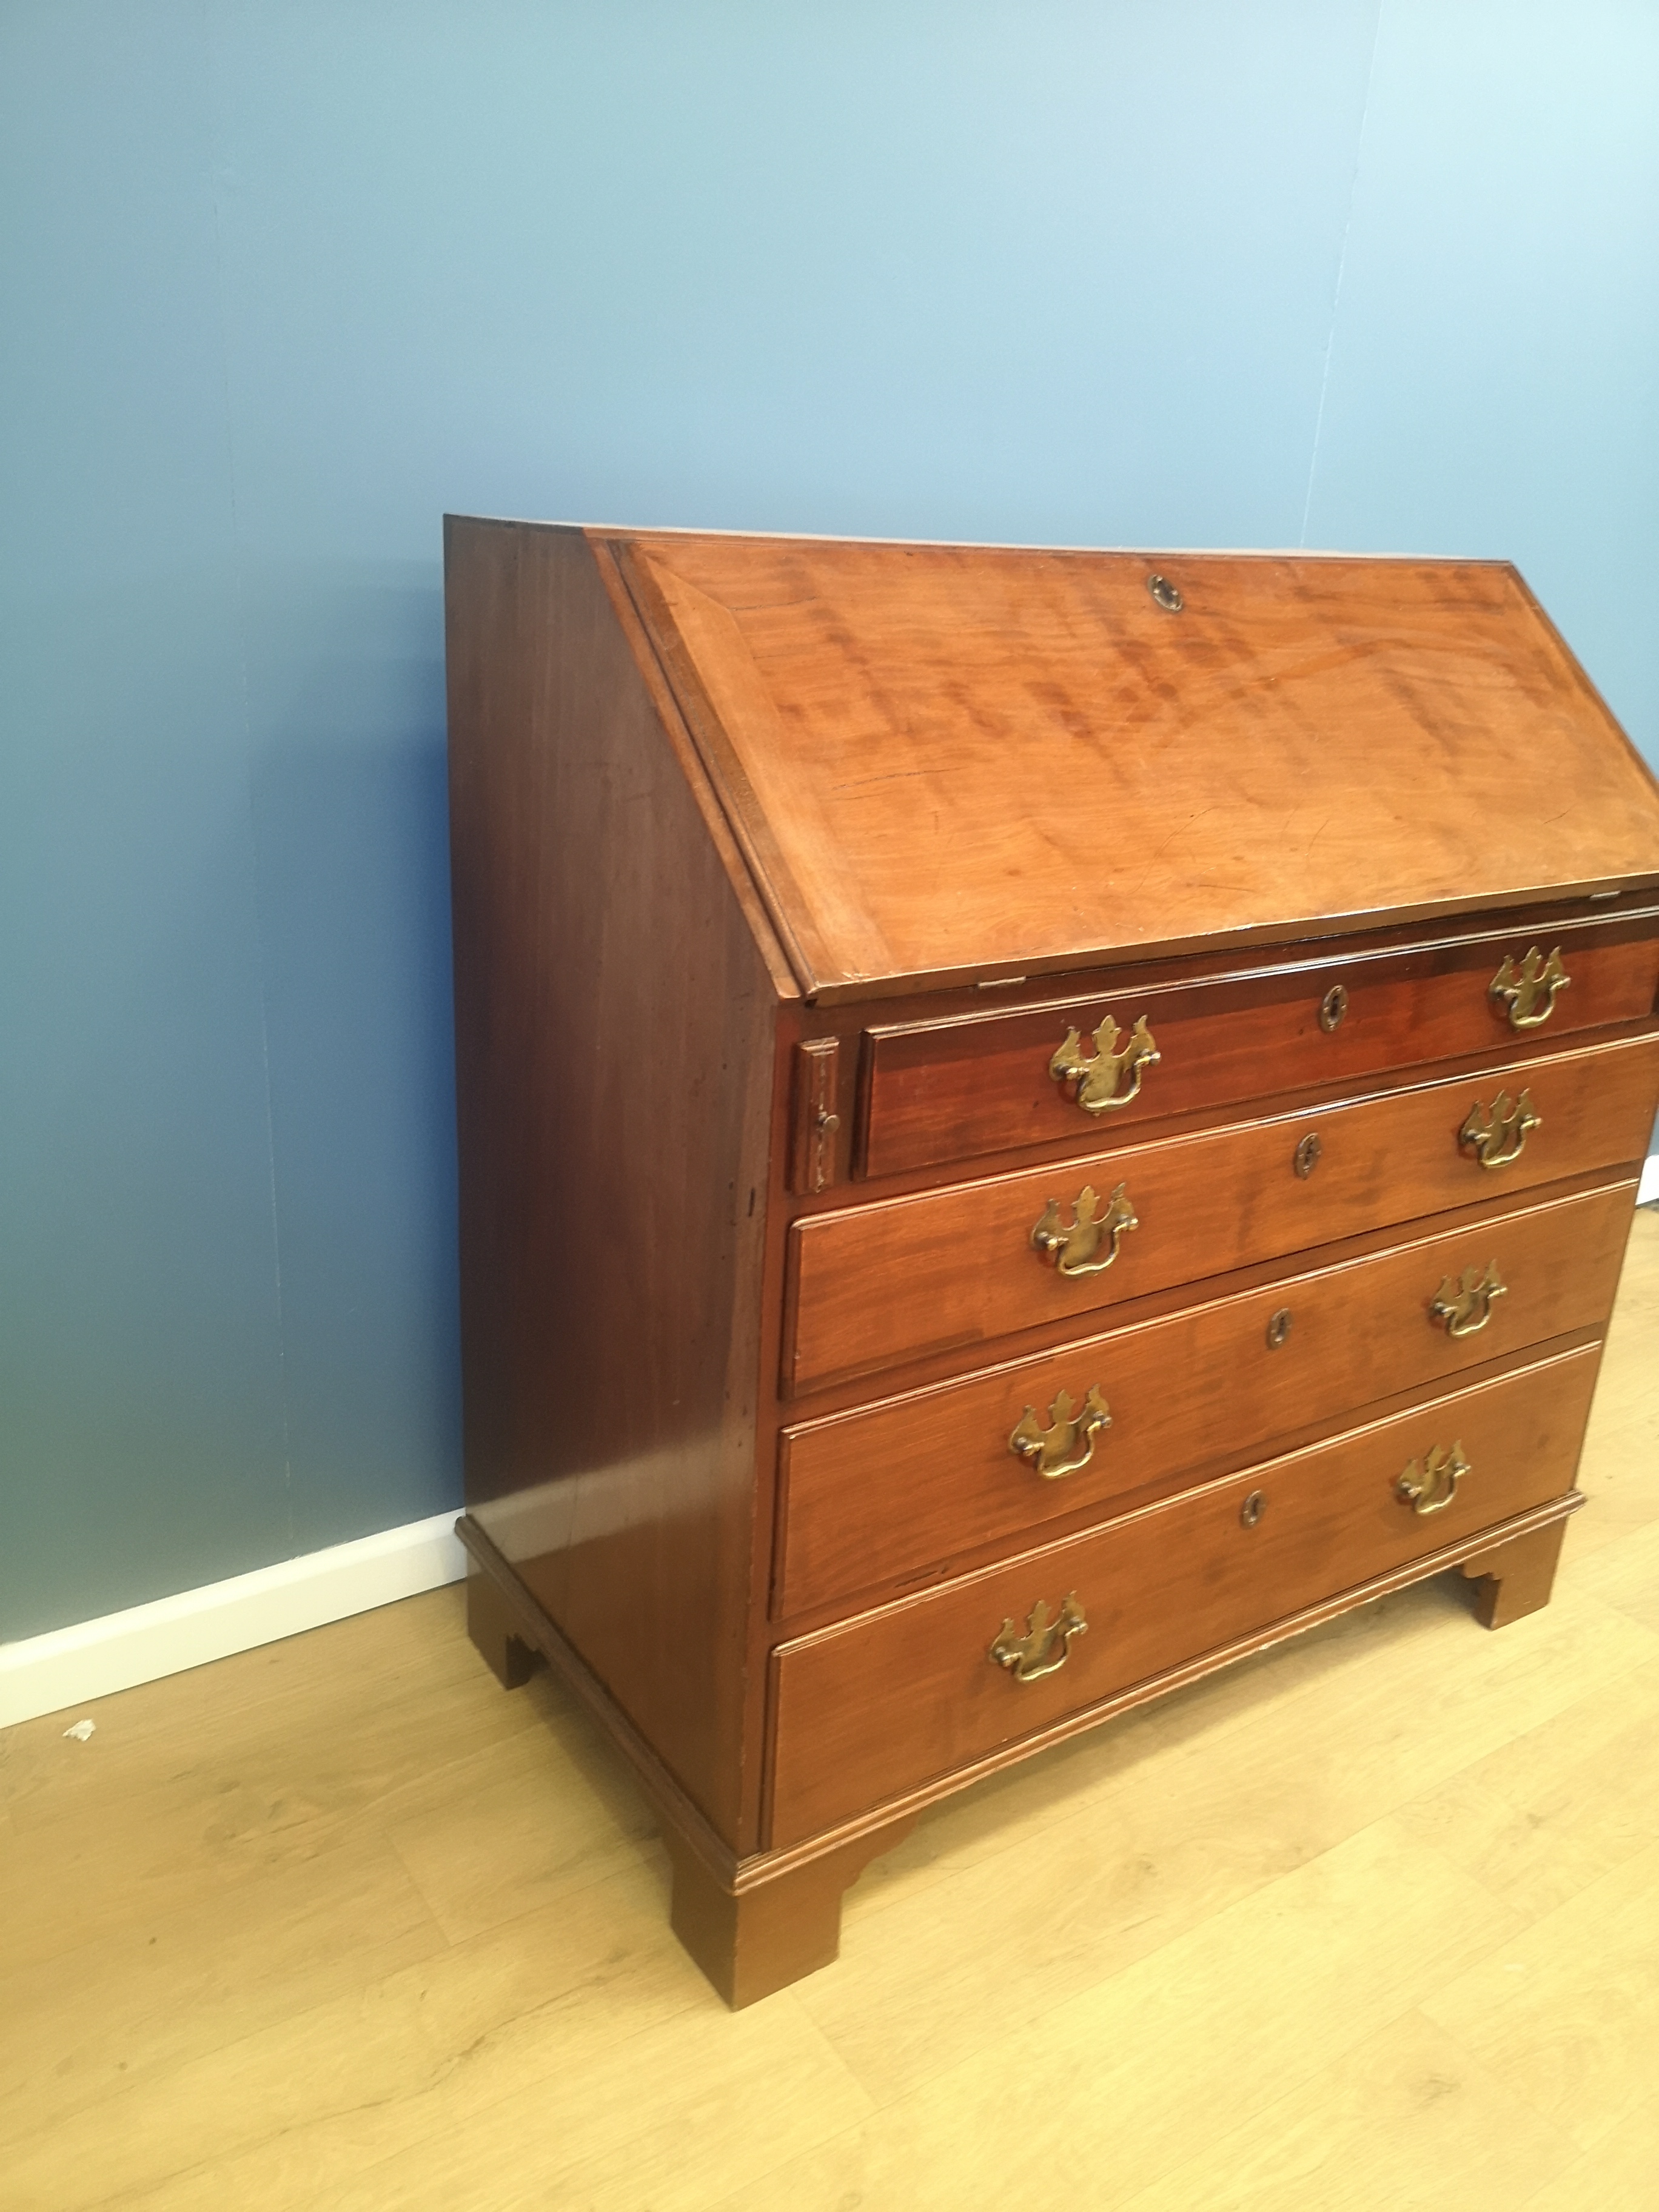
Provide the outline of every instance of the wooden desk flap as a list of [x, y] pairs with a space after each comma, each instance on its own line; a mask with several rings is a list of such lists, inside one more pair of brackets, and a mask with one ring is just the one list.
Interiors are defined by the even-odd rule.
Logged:
[[805, 988], [822, 998], [855, 996], [908, 981], [1074, 967], [1128, 951], [1290, 938], [1389, 918], [1456, 913], [1659, 879], [1659, 790], [1512, 568], [1506, 564], [1275, 555], [1149, 555], [654, 533], [609, 539]]

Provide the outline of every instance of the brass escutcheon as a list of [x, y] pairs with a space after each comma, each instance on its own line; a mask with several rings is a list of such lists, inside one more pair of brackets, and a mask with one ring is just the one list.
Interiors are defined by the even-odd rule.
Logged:
[[1253, 1528], [1260, 1522], [1266, 1507], [1265, 1493], [1260, 1490], [1254, 1490], [1245, 1498], [1240, 1510], [1241, 1524], [1247, 1528]]
[[1540, 1027], [1551, 1017], [1557, 993], [1569, 986], [1571, 979], [1562, 964], [1559, 945], [1552, 950], [1547, 962], [1535, 945], [1529, 948], [1517, 970], [1511, 957], [1506, 955], [1489, 987], [1489, 996], [1506, 1007], [1509, 1021], [1516, 1031]]
[[1092, 1115], [1124, 1107], [1139, 1096], [1145, 1070], [1158, 1064], [1161, 1057], [1144, 1014], [1136, 1019], [1127, 1043], [1119, 1050], [1120, 1025], [1109, 1013], [1093, 1033], [1093, 1054], [1082, 1052], [1079, 1030], [1073, 1027], [1049, 1061], [1048, 1073], [1055, 1081], [1073, 1083], [1073, 1101]]
[[1070, 1226], [1061, 1225], [1060, 1200], [1051, 1199], [1030, 1232], [1030, 1243], [1035, 1249], [1050, 1258], [1062, 1276], [1076, 1277], [1097, 1274], [1109, 1267], [1117, 1255], [1121, 1236], [1139, 1224], [1122, 1182], [1112, 1192], [1103, 1215], [1099, 1211], [1101, 1201], [1092, 1186], [1085, 1186], [1073, 1204], [1073, 1220]]
[[1059, 1390], [1049, 1409], [1049, 1425], [1042, 1426], [1033, 1407], [1028, 1404], [1009, 1439], [1009, 1451], [1032, 1466], [1045, 1479], [1060, 1479], [1083, 1469], [1091, 1460], [1096, 1434], [1110, 1425], [1110, 1410], [1097, 1385], [1088, 1389], [1079, 1413], [1067, 1391]]
[[1443, 1324], [1449, 1335], [1456, 1339], [1474, 1334], [1485, 1327], [1490, 1317], [1492, 1303], [1508, 1292], [1493, 1261], [1488, 1263], [1484, 1272], [1477, 1266], [1466, 1267], [1459, 1279], [1449, 1275], [1444, 1278], [1429, 1309], [1431, 1319]]
[[1329, 988], [1322, 1002], [1319, 1015], [1320, 1027], [1328, 1034], [1334, 1033], [1342, 1022], [1348, 1007], [1348, 994], [1345, 987], [1339, 984]]
[[1474, 1152], [1482, 1169], [1496, 1170], [1521, 1157], [1528, 1131], [1541, 1126], [1541, 1118], [1535, 1110], [1529, 1090], [1523, 1088], [1516, 1100], [1506, 1091], [1501, 1091], [1489, 1109], [1477, 1103], [1469, 1112], [1459, 1131], [1459, 1145]]
[[1266, 1333], [1267, 1344], [1270, 1349], [1281, 1348], [1290, 1335], [1292, 1324], [1292, 1316], [1290, 1308], [1281, 1308], [1275, 1310], [1269, 1318]]
[[988, 1655], [994, 1662], [1012, 1672], [1016, 1680], [1023, 1683], [1036, 1680], [1058, 1670], [1066, 1662], [1071, 1638], [1086, 1632], [1086, 1620], [1074, 1592], [1068, 1593], [1054, 1616], [1050, 1615], [1045, 1601], [1040, 1599], [1029, 1613], [1025, 1634], [1016, 1635], [1014, 1620], [1006, 1618]]
[[1449, 1447], [1434, 1446], [1421, 1461], [1413, 1458], [1394, 1485], [1396, 1495], [1402, 1502], [1409, 1504], [1419, 1516], [1441, 1511], [1452, 1504], [1461, 1479], [1472, 1471], [1458, 1440]]
[[1184, 602], [1178, 587], [1159, 573], [1148, 576], [1147, 587], [1156, 603], [1167, 611], [1178, 612], [1183, 609]]
[[1311, 1176], [1322, 1154], [1322, 1142], [1318, 1133], [1310, 1133], [1303, 1138], [1297, 1146], [1293, 1158], [1294, 1170], [1297, 1177], [1304, 1180]]

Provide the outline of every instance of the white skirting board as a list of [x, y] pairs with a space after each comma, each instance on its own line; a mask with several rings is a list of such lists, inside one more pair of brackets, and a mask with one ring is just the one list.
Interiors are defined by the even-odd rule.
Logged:
[[453, 1533], [456, 1514], [450, 1511], [76, 1626], [0, 1646], [0, 1727], [56, 1712], [458, 1580], [465, 1571], [465, 1553]]
[[1638, 1206], [1659, 1202], [1659, 1153], [1646, 1159], [1639, 1181], [1637, 1200]]

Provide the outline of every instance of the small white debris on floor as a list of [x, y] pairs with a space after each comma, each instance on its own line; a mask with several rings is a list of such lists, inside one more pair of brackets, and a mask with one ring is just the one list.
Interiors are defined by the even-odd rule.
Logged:
[[90, 1718], [83, 1718], [63, 1731], [64, 1738], [72, 1738], [82, 1742], [87, 1741], [95, 1731], [95, 1723]]

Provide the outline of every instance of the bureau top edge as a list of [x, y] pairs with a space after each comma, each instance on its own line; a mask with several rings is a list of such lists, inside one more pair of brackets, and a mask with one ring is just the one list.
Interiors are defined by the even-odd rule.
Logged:
[[1448, 901], [1430, 908], [1387, 908], [1367, 914], [1296, 918], [1206, 936], [1106, 945], [1081, 954], [999, 965], [968, 964], [933, 971], [821, 981], [801, 994], [807, 1008], [872, 1006], [925, 996], [931, 1001], [954, 997], [965, 1014], [1017, 1005], [1021, 985], [1042, 1001], [1117, 982], [1127, 974], [1140, 983], [1158, 979], [1219, 981], [1269, 966], [1319, 966], [1407, 945], [1454, 945], [1598, 922], [1652, 923], [1659, 934], [1659, 870], [1613, 885], [1542, 886], [1499, 900]]

